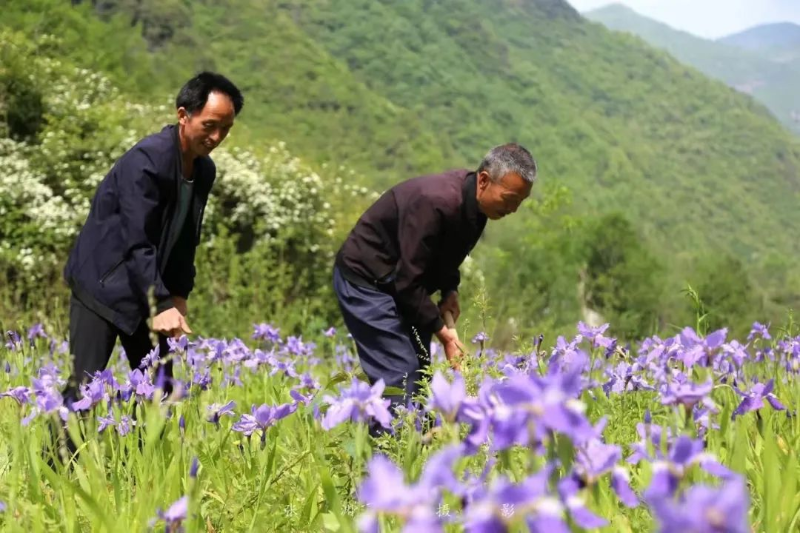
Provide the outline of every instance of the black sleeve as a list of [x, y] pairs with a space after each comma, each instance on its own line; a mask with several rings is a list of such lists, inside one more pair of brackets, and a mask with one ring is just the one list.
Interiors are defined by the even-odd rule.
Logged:
[[453, 271], [447, 272], [442, 281], [440, 289], [443, 298], [447, 296], [451, 292], [457, 292], [460, 284], [460, 271], [457, 266]]
[[434, 333], [442, 328], [444, 324], [440, 316], [439, 310], [428, 294], [421, 281], [425, 270], [429, 265], [432, 253], [439, 245], [442, 223], [442, 215], [430, 202], [419, 199], [400, 212], [400, 219], [398, 223], [398, 238], [400, 250], [400, 258], [395, 287], [396, 292], [395, 297], [401, 314], [408, 320], [419, 327]]
[[157, 248], [162, 214], [159, 202], [160, 191], [158, 183], [158, 175], [152, 160], [143, 150], [139, 149], [130, 153], [129, 157], [120, 161], [118, 172], [118, 183], [121, 227], [127, 255], [130, 257], [129, 268], [137, 287], [146, 299], [150, 287], [154, 289], [157, 311], [161, 312], [174, 306], [169, 293], [160, 275], [157, 263]]

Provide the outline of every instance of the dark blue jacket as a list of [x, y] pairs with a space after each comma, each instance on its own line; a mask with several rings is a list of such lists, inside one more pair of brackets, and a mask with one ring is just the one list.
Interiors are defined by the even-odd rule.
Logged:
[[195, 275], [194, 258], [199, 239], [204, 209], [216, 174], [215, 165], [209, 157], [195, 159], [193, 203], [184, 227], [191, 226], [183, 245], [173, 257], [166, 257], [165, 248], [178, 197], [182, 165], [177, 125], [169, 125], [157, 133], [144, 138], [120, 158], [98, 186], [88, 217], [70, 254], [64, 270], [64, 278], [77, 298], [90, 308], [129, 335], [149, 316], [148, 291], [153, 288], [158, 313], [172, 307], [171, 295], [187, 297], [193, 288]]

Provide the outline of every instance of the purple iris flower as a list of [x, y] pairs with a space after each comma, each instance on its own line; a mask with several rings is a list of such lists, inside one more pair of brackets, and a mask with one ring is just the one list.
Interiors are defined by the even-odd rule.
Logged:
[[749, 498], [744, 481], [739, 475], [725, 481], [721, 487], [713, 488], [706, 485], [696, 485], [688, 489], [683, 497], [676, 501], [671, 498], [663, 498], [653, 501], [651, 505], [662, 533], [683, 533], [691, 531], [704, 532], [749, 533], [750, 529], [748, 521]]
[[438, 488], [423, 481], [411, 486], [406, 485], [403, 473], [396, 465], [383, 455], [375, 455], [368, 464], [368, 475], [358, 488], [358, 500], [369, 507], [369, 511], [359, 518], [359, 529], [363, 532], [377, 532], [377, 512], [397, 515], [404, 520], [403, 533], [438, 533], [443, 531], [442, 518], [436, 512], [439, 496]]
[[323, 331], [323, 333], [326, 337], [331, 338], [335, 336], [336, 334], [336, 330], [334, 327], [330, 327], [329, 329]]
[[273, 363], [273, 367], [270, 373], [270, 377], [280, 372], [282, 372], [285, 376], [293, 378], [297, 378], [299, 376], [295, 368], [295, 361], [287, 358], [285, 359], [274, 358]]
[[[726, 479], [734, 475], [731, 471], [719, 463], [713, 455], [704, 452], [703, 440], [694, 440], [687, 436], [681, 435], [675, 439], [667, 457], [661, 457], [653, 463], [653, 474], [650, 485], [644, 495], [649, 500], [665, 497], [670, 497], [675, 494], [680, 481], [685, 475], [686, 471], [694, 465], [699, 465], [705, 470], [715, 476]], [[657, 451], [657, 456], [661, 454]]]
[[58, 412], [62, 420], [66, 422], [68, 415], [68, 410], [63, 404], [63, 399], [58, 389], [64, 382], [57, 377], [58, 369], [49, 365], [39, 369], [39, 378], [32, 379], [32, 390], [36, 396], [35, 408], [31, 414], [23, 419], [22, 424], [26, 426], [39, 413], [45, 413]]
[[279, 329], [265, 323], [254, 325], [254, 332], [252, 338], [259, 340], [265, 340], [276, 344], [280, 342]]
[[243, 365], [253, 371], [260, 365], [268, 365], [272, 366], [276, 360], [274, 353], [274, 351], [266, 352], [257, 348], [245, 362], [244, 360]]
[[774, 384], [774, 380], [770, 379], [766, 384], [760, 383], [754, 384], [748, 392], [742, 392], [738, 387], [734, 386], [735, 391], [744, 398], [732, 415], [732, 418], [750, 411], [756, 411], [760, 409], [764, 406], [764, 399], [766, 399], [775, 410], [786, 410], [786, 408], [777, 398], [772, 392]]
[[81, 411], [88, 410], [104, 400], [108, 400], [108, 394], [105, 387], [105, 381], [94, 379], [87, 384], [82, 386], [81, 387], [81, 399], [72, 403], [71, 407], [73, 411]]
[[189, 474], [190, 478], [196, 478], [200, 466], [199, 461], [197, 456], [195, 456], [192, 460], [190, 467]]
[[239, 387], [244, 386], [240, 378], [241, 368], [240, 366], [237, 366], [232, 374], [226, 372], [224, 378], [224, 382], [225, 386], [230, 386]]
[[548, 466], [517, 484], [513, 484], [503, 475], [497, 477], [489, 487], [482, 487], [476, 490], [466, 505], [464, 523], [466, 531], [485, 532], [506, 532], [510, 525], [524, 519], [530, 531], [540, 533], [566, 533], [570, 531], [563, 520], [563, 512], [564, 508], [559, 499], [548, 492], [548, 479], [553, 467]]
[[139, 367], [140, 369], [144, 369], [149, 368], [155, 366], [159, 362], [160, 358], [160, 342], [141, 360]]
[[607, 323], [596, 327], [591, 327], [580, 321], [577, 326], [580, 335], [592, 342], [593, 347], [601, 347], [614, 350], [612, 347], [616, 345], [616, 340], [603, 335], [611, 325]]
[[185, 353], [189, 345], [189, 341], [187, 335], [181, 335], [181, 337], [177, 339], [171, 337], [167, 339], [168, 348], [170, 352], [174, 352]]
[[[607, 522], [589, 511], [577, 495], [580, 488], [594, 485], [599, 479], [608, 473], [612, 473], [611, 485], [613, 489], [624, 504], [630, 507], [638, 506], [638, 500], [630, 487], [627, 471], [616, 464], [622, 457], [622, 449], [616, 445], [602, 443], [599, 438], [590, 440], [586, 445], [578, 449], [573, 473], [559, 482], [559, 492], [564, 502], [578, 524], [585, 528], [601, 527]], [[604, 420], [596, 429], [596, 433], [600, 436]]]
[[112, 427], [116, 426], [116, 421], [114, 417], [113, 417], [110, 412], [108, 416], [103, 416], [101, 415], [97, 417], [99, 424], [98, 429], [98, 433], [102, 433], [106, 428], [110, 426]]
[[336, 366], [346, 372], [352, 371], [358, 363], [358, 358], [344, 345], [338, 344], [335, 348], [335, 360], [337, 364]]
[[663, 456], [660, 452], [661, 447], [662, 435], [665, 437], [667, 446], [670, 446], [672, 442], [672, 435], [670, 427], [664, 428], [658, 425], [652, 425], [646, 416], [645, 423], [637, 423], [636, 430], [641, 440], [632, 444], [633, 453], [628, 457], [627, 462], [633, 464], [637, 464], [644, 459], [651, 462], [656, 459], [650, 455], [648, 448], [648, 442], [654, 448], [657, 457]]
[[682, 404], [689, 410], [710, 394], [713, 389], [713, 381], [709, 380], [701, 385], [690, 381], [685, 375], [680, 373], [674, 381], [668, 383], [664, 383], [661, 388], [662, 404], [667, 405], [673, 405]]
[[118, 390], [120, 387], [120, 385], [115, 378], [112, 371], [110, 369], [106, 369], [102, 371], [96, 371], [92, 376], [92, 380], [101, 382], [108, 386], [112, 390]]
[[613, 394], [621, 394], [627, 391], [654, 390], [655, 389], [644, 380], [638, 373], [641, 369], [638, 363], [630, 364], [624, 361], [620, 361], [615, 367], [608, 367], [605, 372], [609, 377], [608, 381], [601, 386], [608, 397]]
[[129, 381], [127, 385], [127, 389], [135, 393], [138, 398], [143, 398], [147, 400], [151, 400], [155, 391], [155, 387], [152, 383], [149, 374], [145, 373], [138, 369], [135, 369], [129, 373]]
[[202, 373], [198, 372], [195, 372], [192, 378], [190, 385], [192, 386], [196, 385], [202, 390], [207, 390], [209, 387], [212, 381], [209, 368], [205, 368]]
[[300, 376], [300, 384], [296, 387], [302, 389], [318, 390], [320, 388], [320, 384], [310, 373], [306, 372]]
[[569, 372], [561, 372], [551, 373], [546, 376], [526, 375], [512, 376], [495, 385], [489, 396], [495, 400], [493, 417], [495, 438], [509, 444], [514, 443], [526, 444], [529, 442], [518, 440], [528, 433], [526, 417], [532, 417], [538, 436], [543, 436], [545, 430], [555, 431], [568, 436], [577, 445], [582, 445], [597, 434], [583, 412], [583, 404], [576, 399], [581, 389], [579, 369]]
[[552, 350], [548, 368], [548, 374], [566, 373], [567, 374], [579, 373], [585, 370], [589, 370], [590, 358], [588, 354], [577, 346], [582, 338], [579, 336], [568, 343], [563, 337], [559, 336], [557, 340], [555, 348]]
[[0, 397], [9, 397], [15, 400], [21, 405], [29, 402], [31, 393], [31, 389], [27, 387], [22, 386], [18, 386], [8, 390], [7, 392], [0, 393]]
[[366, 383], [354, 378], [349, 388], [342, 388], [339, 397], [327, 395], [322, 399], [330, 405], [322, 423], [323, 429], [328, 430], [348, 420], [356, 422], [362, 422], [373, 418], [385, 428], [390, 428], [392, 418], [388, 408], [391, 400], [381, 398], [385, 386], [383, 380], [379, 380], [371, 387]]
[[455, 421], [459, 413], [462, 403], [466, 397], [466, 389], [463, 377], [458, 372], [454, 377], [452, 384], [448, 382], [442, 374], [437, 371], [431, 381], [431, 397], [427, 407], [429, 411], [438, 411], [446, 421], [451, 422]]
[[18, 332], [14, 331], [7, 331], [6, 333], [7, 341], [5, 345], [7, 349], [13, 351], [18, 351], [21, 347], [21, 343], [22, 339]]
[[36, 338], [48, 338], [46, 334], [43, 326], [40, 322], [30, 327], [27, 333], [27, 337], [30, 342], [31, 346], [33, 346]]
[[166, 511], [158, 510], [157, 513], [157, 517], [166, 523], [166, 533], [176, 533], [183, 530], [182, 526], [182, 522], [185, 521], [188, 513], [188, 496], [183, 496], [172, 504]]
[[751, 330], [747, 338], [748, 341], [752, 340], [756, 335], [760, 336], [763, 340], [771, 340], [772, 338], [768, 330], [770, 324], [764, 325], [758, 322], [754, 322]]
[[489, 339], [488, 335], [484, 332], [479, 332], [479, 333], [475, 335], [472, 339], [472, 343], [475, 344], [487, 341]]
[[628, 471], [620, 466], [616, 465], [612, 470], [611, 485], [612, 488], [624, 505], [630, 508], [638, 507], [639, 503], [639, 499], [633, 491], [630, 485], [630, 477]]
[[696, 405], [694, 409], [693, 420], [699, 425], [698, 430], [699, 431], [698, 436], [704, 436], [709, 429], [718, 429], [720, 425], [712, 423], [710, 415], [718, 413], [719, 409], [713, 401], [709, 398], [704, 398], [701, 404]]
[[272, 406], [265, 404], [259, 406], [253, 405], [251, 408], [251, 414], [243, 414], [240, 419], [232, 427], [233, 430], [241, 433], [249, 437], [256, 431], [261, 430], [261, 442], [265, 442], [267, 429], [272, 426], [279, 420], [284, 418], [295, 411], [297, 407], [297, 403], [289, 403], [276, 406]]
[[741, 367], [743, 364], [749, 357], [746, 347], [736, 340], [731, 340], [731, 342], [727, 343], [722, 346], [722, 351], [737, 367]]
[[615, 465], [622, 457], [622, 451], [619, 446], [611, 444], [606, 444], [598, 439], [592, 439], [584, 446], [578, 449], [576, 456], [576, 461], [575, 468], [577, 472], [587, 485], [591, 485], [608, 472], [612, 470]]
[[606, 323], [596, 327], [592, 327], [587, 325], [581, 320], [577, 325], [578, 332], [584, 337], [590, 339], [594, 339], [596, 336], [601, 335], [609, 328], [610, 324]]
[[286, 343], [282, 351], [291, 355], [298, 356], [309, 355], [306, 345], [302, 341], [302, 337], [291, 336], [287, 338]]
[[117, 430], [120, 436], [125, 436], [131, 431], [132, 427], [136, 425], [136, 422], [127, 415], [123, 415], [120, 420], [116, 427]]
[[236, 405], [235, 401], [229, 401], [229, 402], [221, 406], [215, 403], [208, 406], [206, 409], [212, 413], [207, 419], [207, 421], [212, 423], [219, 427], [219, 422], [222, 416], [228, 415], [229, 416], [235, 416], [234, 409]]

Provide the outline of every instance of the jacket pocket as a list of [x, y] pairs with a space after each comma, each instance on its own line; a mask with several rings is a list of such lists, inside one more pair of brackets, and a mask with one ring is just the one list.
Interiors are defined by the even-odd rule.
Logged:
[[105, 282], [121, 267], [126, 259], [122, 258], [116, 263], [100, 278], [99, 282], [101, 286], [105, 286]]

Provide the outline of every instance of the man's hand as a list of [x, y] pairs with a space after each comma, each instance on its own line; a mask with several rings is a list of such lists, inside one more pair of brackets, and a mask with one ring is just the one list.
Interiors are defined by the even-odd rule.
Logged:
[[444, 317], [446, 312], [450, 311], [454, 320], [457, 321], [460, 314], [460, 307], [458, 297], [458, 292], [454, 291], [450, 291], [446, 296], [439, 304], [440, 316]]
[[460, 370], [460, 359], [463, 352], [465, 351], [463, 346], [459, 340], [455, 329], [451, 329], [444, 325], [442, 329], [435, 333], [437, 337], [443, 345], [447, 359], [451, 366], [455, 370]]
[[188, 314], [188, 307], [186, 299], [179, 296], [172, 296], [172, 299], [175, 307], [185, 318]]
[[183, 334], [191, 334], [192, 330], [190, 329], [186, 320], [177, 307], [172, 307], [155, 316], [153, 320], [152, 330], [159, 333], [176, 338], [180, 337]]

